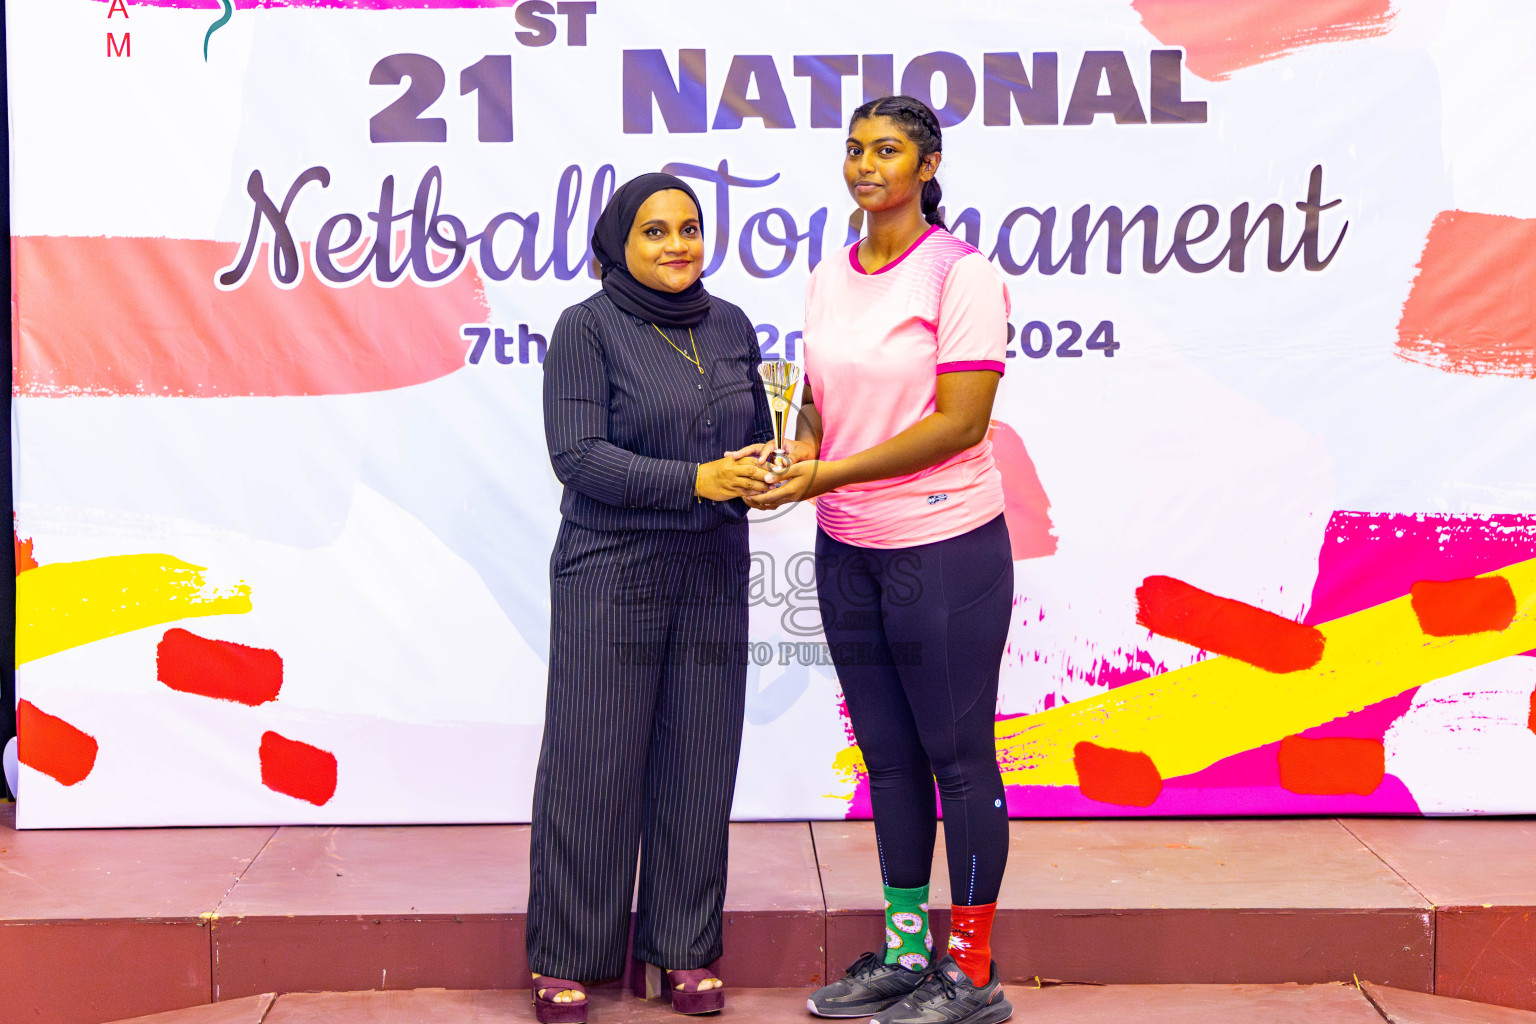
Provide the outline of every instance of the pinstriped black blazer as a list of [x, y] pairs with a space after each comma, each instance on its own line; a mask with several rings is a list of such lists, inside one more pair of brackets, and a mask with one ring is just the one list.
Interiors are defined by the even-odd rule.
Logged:
[[661, 328], [617, 308], [602, 291], [563, 311], [554, 329], [543, 365], [543, 402], [546, 438], [555, 474], [564, 486], [561, 514], [578, 525], [595, 530], [664, 529], [702, 531], [745, 518], [748, 509], [738, 498], [721, 503], [694, 498], [697, 464], [718, 459], [726, 451], [773, 438], [767, 399], [757, 368], [761, 358], [754, 327], [740, 308], [715, 296], [703, 322], [691, 329], [703, 372], [668, 343], [667, 337], [692, 357], [688, 328]]

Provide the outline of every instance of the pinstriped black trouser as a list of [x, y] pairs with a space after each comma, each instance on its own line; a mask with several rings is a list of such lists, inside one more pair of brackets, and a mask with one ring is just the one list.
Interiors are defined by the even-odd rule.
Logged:
[[721, 954], [721, 917], [726, 881], [728, 826], [743, 727], [746, 673], [748, 546], [746, 523], [724, 525], [712, 531], [595, 531], [564, 521], [551, 560], [552, 616], [546, 719], [533, 799], [527, 951], [532, 972], [583, 981], [612, 977], [622, 973], [637, 859], [640, 879], [633, 955], [670, 970], [705, 966]]

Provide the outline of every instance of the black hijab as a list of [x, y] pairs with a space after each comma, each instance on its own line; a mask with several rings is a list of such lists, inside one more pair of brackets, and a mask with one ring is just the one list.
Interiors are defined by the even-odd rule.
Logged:
[[695, 203], [702, 232], [702, 209], [693, 190], [679, 178], [666, 173], [647, 173], [634, 178], [617, 189], [598, 219], [592, 239], [593, 252], [602, 272], [602, 287], [613, 303], [622, 310], [663, 326], [693, 327], [702, 321], [710, 308], [710, 297], [699, 279], [679, 293], [654, 289], [642, 284], [629, 273], [625, 257], [625, 245], [640, 207], [655, 192], [674, 189], [684, 192]]

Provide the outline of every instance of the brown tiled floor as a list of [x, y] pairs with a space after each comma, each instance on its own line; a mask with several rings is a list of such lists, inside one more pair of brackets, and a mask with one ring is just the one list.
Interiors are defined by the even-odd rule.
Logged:
[[[399, 993], [372, 993], [355, 995], [305, 995], [282, 997], [264, 1024], [422, 1024], [426, 1022], [492, 1024], [533, 1022], [535, 1018], [527, 991], [479, 993], [453, 992]], [[805, 1024], [813, 1019], [805, 1012], [804, 993], [798, 990], [747, 990], [735, 992], [723, 1014], [682, 1019], [662, 1003], [646, 1003], [612, 989], [593, 992], [589, 1020], [594, 1024], [675, 1024], [681, 1020], [750, 1022], [756, 1024]]]
[[1022, 990], [1014, 996], [1015, 1019], [1038, 1024], [1246, 1024], [1382, 1024], [1380, 1016], [1355, 987], [1335, 984], [1311, 986], [1279, 985], [1274, 986], [1238, 985], [1064, 986]]
[[1391, 1024], [1536, 1024], [1536, 1012], [1508, 1008], [1442, 996], [1382, 987], [1368, 982], [1363, 985], [1364, 992], [1382, 1016]]
[[[526, 826], [14, 831], [12, 806], [0, 805], [0, 1024], [16, 1020], [88, 1024], [266, 992], [421, 988], [506, 989], [525, 984]], [[993, 946], [1012, 986], [1035, 1006], [1087, 1013], [1110, 996], [1077, 989], [1024, 990], [1034, 977], [1096, 983], [1255, 983], [1361, 980], [1536, 1008], [1536, 822], [1487, 820], [1105, 820], [1016, 822]], [[880, 941], [880, 889], [872, 831], [868, 823], [795, 823], [734, 825], [723, 974], [737, 995], [731, 1015], [799, 1013], [804, 993]], [[593, 992], [615, 1021], [667, 1011], [630, 1003], [613, 987]], [[948, 894], [941, 845], [934, 875], [935, 921], [943, 934]], [[505, 1005], [526, 1017], [525, 994]], [[370, 1003], [388, 1012], [391, 996]]]
[[527, 982], [523, 949], [527, 896], [528, 826], [327, 827], [282, 828], [218, 907], [212, 934], [216, 999], [273, 991], [312, 991], [439, 986], [460, 989], [510, 988]]
[[134, 1018], [125, 1024], [262, 1024], [277, 998], [275, 994], [268, 993], [259, 995]]
[[1536, 1009], [1536, 821], [1525, 819], [1360, 819], [1346, 822], [1351, 832], [1424, 895], [1435, 906], [1436, 950], [1434, 991], [1442, 995]]
[[[1017, 1020], [1038, 1024], [1456, 1024], [1533, 1024], [1536, 1014], [1380, 987], [1332, 984], [1315, 986], [1203, 985], [1014, 987], [1009, 993]], [[268, 1013], [265, 1008], [270, 996], [139, 1019], [122, 1024], [338, 1024], [497, 1024], [535, 1020], [526, 991], [426, 991], [298, 994], [278, 997]], [[808, 1024], [816, 1020], [805, 1011], [803, 989], [733, 990], [725, 1013], [701, 1020], [739, 1021], [760, 1024]], [[594, 1024], [667, 1024], [679, 1020], [664, 1004], [640, 1002], [613, 989], [593, 992], [590, 1019]]]
[[725, 953], [717, 968], [741, 988], [768, 988], [785, 985], [815, 987], [825, 982], [825, 903], [809, 825], [805, 822], [733, 824], [723, 934]]
[[14, 805], [0, 802], [0, 1020], [47, 1021], [51, 1024], [84, 1024], [208, 1001], [211, 983], [209, 929], [203, 914], [214, 909], [277, 830], [270, 828], [85, 830], [64, 832], [15, 832]]
[[[1136, 984], [1178, 981], [1200, 983], [1345, 981], [1357, 975], [1388, 984], [1428, 991], [1433, 981], [1433, 939], [1428, 902], [1335, 820], [1178, 820], [1015, 821], [993, 942], [1009, 981], [1023, 981], [1037, 976], [1067, 981]], [[883, 904], [872, 827], [866, 822], [816, 822], [812, 826], [826, 896], [829, 969], [837, 970], [879, 939]], [[933, 903], [940, 907], [950, 902], [941, 840], [933, 875]]]

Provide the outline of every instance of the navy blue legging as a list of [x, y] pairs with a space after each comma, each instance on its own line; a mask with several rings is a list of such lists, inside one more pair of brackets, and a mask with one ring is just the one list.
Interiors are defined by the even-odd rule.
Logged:
[[952, 902], [968, 906], [995, 903], [1008, 854], [1008, 818], [1001, 776], [996, 763], [994, 722], [1000, 665], [1009, 624], [1013, 593], [1013, 569], [1006, 523], [1001, 515], [971, 532], [936, 543], [896, 549], [871, 549], [845, 544], [817, 531], [816, 566], [821, 615], [858, 743], [868, 766], [872, 807], [885, 885], [912, 889], [929, 883], [936, 831], [935, 780], [942, 801]]

